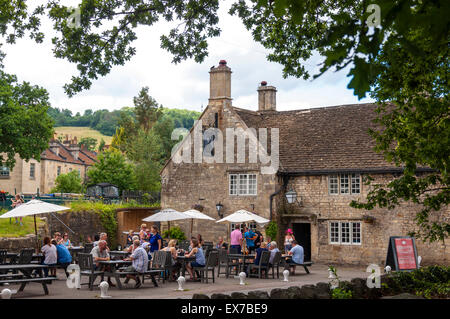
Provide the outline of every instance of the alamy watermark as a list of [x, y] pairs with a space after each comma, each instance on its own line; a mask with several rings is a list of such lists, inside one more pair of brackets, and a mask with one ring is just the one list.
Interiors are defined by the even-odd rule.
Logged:
[[370, 4], [369, 6], [368, 4], [366, 11], [367, 13], [371, 13], [368, 17], [366, 21], [367, 26], [372, 27], [377, 27], [381, 25], [381, 9], [379, 5], [375, 4]]
[[67, 19], [67, 26], [70, 28], [77, 28], [81, 27], [81, 10], [78, 6], [77, 8], [72, 7], [68, 7], [67, 10], [70, 14], [68, 18]]
[[[178, 140], [183, 136], [183, 140], [175, 145], [172, 150], [172, 159], [176, 164], [183, 163], [246, 163], [248, 157], [248, 163], [257, 163], [261, 164], [260, 172], [263, 174], [273, 174], [277, 172], [279, 167], [279, 128], [259, 128], [258, 131], [253, 128], [244, 129], [242, 128], [226, 128], [225, 133], [226, 140], [224, 149], [224, 133], [218, 128], [211, 127], [204, 129], [201, 120], [195, 121], [191, 135], [188, 130], [183, 128], [175, 129], [172, 133], [171, 140]], [[270, 130], [270, 154], [268, 154], [269, 145], [268, 140]]]

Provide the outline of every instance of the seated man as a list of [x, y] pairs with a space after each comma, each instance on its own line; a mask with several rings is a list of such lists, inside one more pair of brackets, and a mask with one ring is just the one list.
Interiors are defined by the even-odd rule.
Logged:
[[290, 251], [289, 250], [289, 255], [292, 255], [292, 260], [288, 260], [287, 263], [291, 266], [293, 267], [292, 275], [296, 275], [295, 274], [296, 265], [300, 265], [303, 264], [304, 260], [304, 250], [302, 246], [301, 247], [295, 239], [293, 242], [292, 240], [292, 247]]
[[64, 267], [67, 278], [69, 275], [66, 270], [72, 261], [72, 257], [69, 250], [68, 249], [65, 245], [61, 243], [56, 245], [57, 251], [57, 264], [63, 267]]
[[228, 244], [224, 241], [223, 237], [220, 236], [218, 239], [218, 242], [216, 246], [217, 249], [228, 249]]
[[272, 265], [273, 264], [273, 260], [275, 256], [276, 253], [280, 251], [279, 250], [277, 247], [277, 243], [274, 241], [273, 240], [270, 244], [269, 250], [271, 254], [270, 256], [269, 263], [270, 264]]
[[[95, 270], [105, 270], [107, 271], [109, 267], [102, 267], [99, 261], [109, 261], [110, 259], [109, 253], [107, 249], [107, 244], [105, 240], [99, 240], [97, 246], [93, 247], [91, 254], [93, 256], [93, 260], [95, 264]], [[109, 277], [108, 280], [108, 284], [112, 287], [116, 286], [111, 282], [110, 278]]]
[[[132, 255], [124, 260], [131, 260], [133, 265], [128, 266], [125, 270], [125, 272], [132, 272], [143, 273], [147, 271], [148, 267], [148, 257], [147, 252], [140, 244], [140, 240], [138, 239], [133, 242], [134, 248]], [[139, 276], [133, 275], [127, 275], [127, 278], [125, 282], [126, 284], [130, 278], [136, 281], [135, 288], [139, 288], [142, 283]]]

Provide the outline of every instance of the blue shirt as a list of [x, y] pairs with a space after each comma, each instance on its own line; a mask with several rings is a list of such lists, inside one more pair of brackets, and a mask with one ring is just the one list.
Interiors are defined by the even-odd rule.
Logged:
[[[257, 248], [256, 251], [256, 257], [254, 261], [255, 266], [256, 265], [259, 265], [261, 256], [263, 251], [268, 251], [268, 249], [266, 248]], [[264, 264], [263, 266], [265, 266]]]
[[245, 231], [244, 238], [246, 238], [246, 241], [247, 247], [252, 247], [256, 246], [254, 245], [254, 241], [253, 239], [249, 239], [255, 237], [256, 234], [253, 231], [249, 230], [246, 233]]
[[297, 245], [290, 250], [290, 251], [292, 254], [292, 261], [295, 263], [299, 264], [303, 264], [304, 258], [304, 250], [302, 246], [298, 245]]
[[204, 255], [203, 251], [201, 247], [198, 247], [197, 250], [196, 255], [195, 253], [196, 261], [197, 263], [201, 265], [205, 265], [206, 264]]
[[159, 247], [158, 240], [161, 240], [162, 242], [162, 238], [158, 232], [156, 235], [154, 235], [152, 234], [150, 238], [150, 252], [153, 252], [159, 250]]
[[56, 246], [57, 250], [57, 263], [70, 263], [72, 262], [72, 258], [70, 252], [66, 246], [62, 244], [60, 244]]

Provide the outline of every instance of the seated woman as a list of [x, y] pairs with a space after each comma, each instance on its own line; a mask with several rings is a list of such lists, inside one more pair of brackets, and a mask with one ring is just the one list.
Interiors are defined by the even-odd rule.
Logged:
[[126, 247], [129, 247], [133, 245], [133, 239], [134, 235], [133, 234], [133, 230], [129, 230], [129, 234], [128, 232], [126, 242]]
[[[43, 252], [44, 259], [42, 263], [49, 266], [51, 272], [51, 276], [56, 276], [56, 269], [55, 267], [57, 263], [57, 250], [56, 245], [52, 243], [50, 237], [45, 237], [43, 241], [44, 245], [41, 249], [42, 254]], [[45, 277], [49, 276], [48, 275], [49, 268], [45, 268], [44, 271]], [[56, 241], [53, 241], [53, 243], [56, 243]]]
[[193, 268], [196, 267], [204, 267], [206, 262], [205, 261], [205, 256], [204, 256], [202, 248], [200, 247], [197, 239], [192, 239], [191, 242], [191, 248], [190, 252], [186, 254], [186, 258], [187, 257], [195, 256], [196, 260], [186, 265], [186, 269], [187, 269], [191, 277], [189, 281], [195, 281], [195, 276], [193, 272]]
[[72, 247], [71, 242], [69, 238], [68, 233], [64, 233], [63, 237], [62, 238], [59, 243], [56, 244], [61, 244], [65, 246], [66, 247]]
[[[132, 254], [134, 251], [135, 247], [132, 243], [132, 245], [125, 249], [125, 251], [126, 251]], [[135, 235], [133, 236], [132, 237], [132, 242], [133, 244], [135, 240], [139, 240], [139, 236]]]
[[178, 253], [176, 247], [175, 248], [177, 241], [176, 239], [171, 239], [168, 244], [169, 245], [161, 250], [164, 251], [169, 251], [171, 254], [171, 261], [172, 271], [171, 276], [172, 280], [176, 280], [175, 275], [178, 271], [178, 270], [181, 266], [181, 265], [177, 260]]
[[[261, 257], [263, 251], [268, 251], [267, 247], [267, 243], [262, 241], [260, 247], [256, 249], [256, 256], [254, 260], [254, 265], [259, 266], [260, 261]], [[247, 276], [248, 274], [246, 270]], [[264, 264], [263, 266], [265, 266]]]

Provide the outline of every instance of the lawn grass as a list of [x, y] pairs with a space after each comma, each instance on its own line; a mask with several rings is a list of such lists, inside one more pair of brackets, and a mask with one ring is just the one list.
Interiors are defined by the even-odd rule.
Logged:
[[57, 134], [57, 136], [63, 135], [65, 140], [65, 135], [68, 134], [70, 139], [71, 139], [76, 136], [79, 142], [83, 137], [91, 137], [97, 139], [97, 148], [102, 138], [103, 138], [106, 144], [110, 145], [112, 140], [112, 136], [108, 136], [104, 135], [98, 131], [90, 128], [88, 127], [79, 127], [64, 126], [60, 127], [55, 127], [54, 129]]
[[[10, 218], [0, 219], [0, 237], [22, 237], [28, 234], [35, 234], [34, 225], [34, 220], [33, 216], [29, 216], [22, 219], [23, 227], [19, 223], [15, 224], [15, 218]], [[37, 217], [36, 219], [37, 227], [44, 222]], [[0, 215], [6, 213], [6, 210], [0, 211]]]

